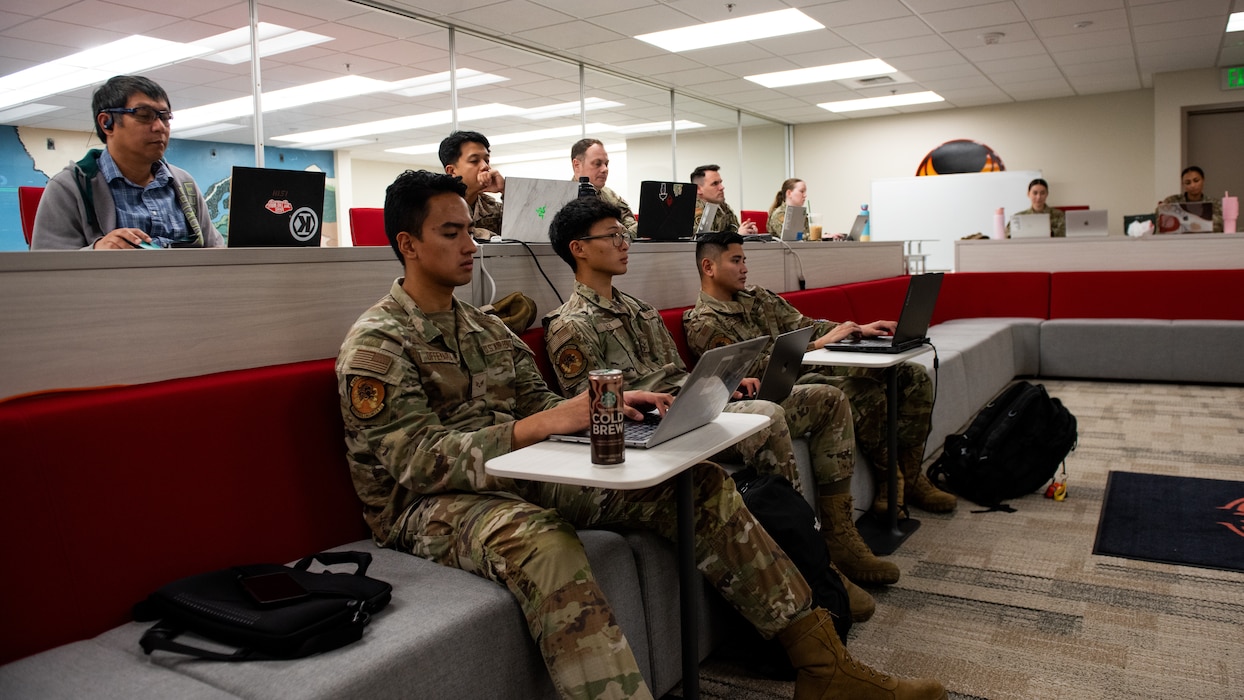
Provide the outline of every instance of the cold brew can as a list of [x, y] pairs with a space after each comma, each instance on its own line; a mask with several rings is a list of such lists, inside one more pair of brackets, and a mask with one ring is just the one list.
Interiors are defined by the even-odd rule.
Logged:
[[623, 378], [621, 370], [594, 370], [589, 372], [590, 429], [591, 459], [593, 464], [602, 466], [617, 465], [625, 462], [624, 445]]

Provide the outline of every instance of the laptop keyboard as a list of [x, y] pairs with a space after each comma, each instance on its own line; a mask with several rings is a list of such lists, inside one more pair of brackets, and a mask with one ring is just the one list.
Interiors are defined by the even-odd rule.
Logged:
[[641, 421], [626, 421], [624, 429], [624, 436], [627, 441], [633, 441], [642, 442], [648, 439], [660, 424], [661, 416], [651, 413], [646, 413], [645, 418]]

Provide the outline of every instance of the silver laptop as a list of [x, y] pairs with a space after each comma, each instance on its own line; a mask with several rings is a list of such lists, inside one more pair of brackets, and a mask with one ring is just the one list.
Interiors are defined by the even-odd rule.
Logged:
[[706, 202], [703, 208], [701, 218], [696, 228], [696, 233], [704, 233], [712, 231], [712, 224], [716, 217], [719, 208], [716, 204]]
[[578, 196], [578, 183], [570, 181], [512, 177], [506, 178], [501, 236], [504, 240], [549, 243], [548, 228], [553, 217], [564, 205]]
[[1108, 236], [1108, 210], [1072, 210], [1065, 213], [1066, 221], [1066, 237], [1083, 237]]
[[779, 403], [788, 398], [799, 377], [802, 373], [803, 358], [814, 329], [813, 325], [784, 333], [776, 339], [755, 399]]
[[893, 336], [840, 341], [826, 344], [824, 349], [836, 351], [881, 353], [899, 353], [928, 342], [927, 334], [942, 281], [943, 272], [911, 276], [905, 300]]
[[[643, 422], [628, 421], [625, 426], [624, 443], [627, 447], [644, 449], [653, 447], [711, 422], [721, 413], [753, 363], [770, 339], [767, 335], [746, 341], [709, 350], [700, 359], [662, 419], [653, 414]], [[589, 435], [585, 432], [574, 434], [558, 434], [549, 436], [551, 440], [569, 442], [590, 443]]]
[[1034, 213], [1032, 214], [1018, 214], [1013, 217], [1010, 223], [1010, 238], [1049, 238], [1051, 234], [1050, 213]]
[[781, 239], [785, 241], [794, 241], [799, 240], [798, 234], [802, 231], [805, 220], [805, 207], [796, 205], [786, 205], [785, 215], [781, 232]]
[[856, 216], [853, 224], [848, 236], [847, 240], [854, 241], [859, 241], [869, 220], [868, 216], [861, 214]]

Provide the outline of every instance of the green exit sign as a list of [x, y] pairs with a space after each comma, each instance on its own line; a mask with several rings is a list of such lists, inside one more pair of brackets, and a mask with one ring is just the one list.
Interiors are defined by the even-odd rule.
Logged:
[[1237, 66], [1224, 69], [1223, 78], [1224, 76], [1224, 89], [1244, 89], [1244, 66]]

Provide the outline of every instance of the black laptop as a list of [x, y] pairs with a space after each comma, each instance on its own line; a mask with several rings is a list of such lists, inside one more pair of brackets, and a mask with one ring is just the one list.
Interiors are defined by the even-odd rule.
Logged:
[[651, 181], [642, 181], [640, 189], [640, 204], [637, 234], [638, 240], [663, 241], [684, 241], [693, 239], [697, 186], [691, 183]]
[[324, 172], [255, 168], [235, 166], [232, 170], [229, 201], [228, 247], [320, 247], [326, 176]]
[[920, 275], [911, 276], [907, 293], [893, 336], [842, 341], [826, 344], [824, 349], [834, 351], [885, 353], [900, 353], [927, 342], [927, 334], [942, 281], [943, 273], [928, 273]]

